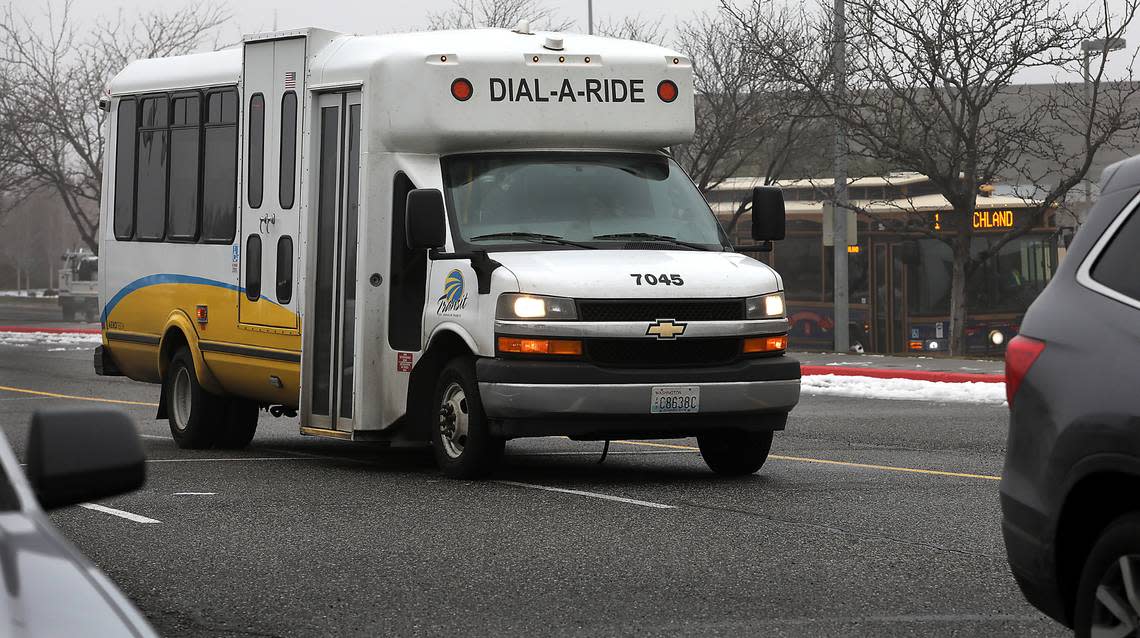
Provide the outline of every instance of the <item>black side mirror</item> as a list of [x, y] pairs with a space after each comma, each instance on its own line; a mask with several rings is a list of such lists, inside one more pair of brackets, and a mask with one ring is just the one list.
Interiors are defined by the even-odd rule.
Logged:
[[446, 240], [446, 215], [443, 196], [438, 189], [413, 189], [407, 195], [405, 225], [407, 246], [411, 249], [430, 249], [443, 247]]
[[38, 410], [32, 417], [27, 449], [27, 477], [42, 507], [52, 509], [108, 497], [136, 490], [145, 483], [145, 458], [139, 437], [131, 420], [126, 414], [112, 409], [96, 409]]
[[780, 240], [784, 239], [786, 231], [786, 222], [784, 202], [781, 188], [769, 186], [758, 186], [753, 189], [752, 204], [752, 227], [751, 232], [753, 240], [762, 242]]

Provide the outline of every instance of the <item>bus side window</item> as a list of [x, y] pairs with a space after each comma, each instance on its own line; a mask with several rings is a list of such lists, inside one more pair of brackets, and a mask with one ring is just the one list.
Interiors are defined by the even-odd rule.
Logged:
[[390, 255], [390, 271], [391, 289], [389, 305], [388, 340], [391, 349], [405, 351], [417, 351], [422, 349], [422, 321], [425, 299], [427, 264], [427, 250], [410, 250], [406, 243], [405, 218], [407, 195], [415, 186], [405, 173], [399, 172], [394, 176], [392, 208], [392, 230]]
[[264, 178], [264, 146], [265, 124], [265, 102], [263, 94], [256, 93], [250, 98], [248, 118], [248, 203], [251, 208], [259, 208], [263, 200]]
[[137, 102], [132, 98], [124, 98], [119, 101], [116, 120], [116, 143], [114, 213], [114, 234], [117, 240], [129, 240], [133, 237], [135, 222], [135, 143], [137, 127]]
[[238, 100], [236, 91], [232, 89], [209, 91], [206, 97], [206, 117], [203, 140], [203, 152], [202, 207], [200, 237], [203, 242], [228, 244], [234, 241], [236, 227], [237, 187], [237, 138]]
[[253, 234], [247, 238], [246, 255], [245, 289], [247, 298], [251, 301], [257, 301], [261, 295], [262, 249], [261, 235]]
[[200, 117], [201, 109], [199, 95], [193, 94], [176, 95], [173, 99], [173, 118], [171, 122], [169, 217], [167, 223], [167, 238], [172, 241], [191, 242], [196, 241], [199, 231], [199, 210], [201, 187], [201, 171], [200, 160], [201, 140]]
[[137, 209], [135, 235], [137, 239], [159, 241], [164, 240], [167, 208], [169, 150], [169, 99], [164, 95], [147, 97], [142, 100], [141, 117], [137, 145], [136, 203]]
[[279, 304], [288, 304], [291, 300], [293, 285], [293, 242], [291, 236], [287, 235], [280, 237], [277, 246], [276, 273], [276, 297]]
[[295, 185], [297, 117], [297, 94], [293, 91], [288, 91], [282, 96], [281, 115], [281, 120], [279, 182], [279, 201], [282, 209], [290, 209], [294, 206], [295, 194]]

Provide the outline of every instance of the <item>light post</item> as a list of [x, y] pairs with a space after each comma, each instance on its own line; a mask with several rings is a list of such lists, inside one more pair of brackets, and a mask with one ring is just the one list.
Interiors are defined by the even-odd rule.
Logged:
[[593, 36], [593, 0], [587, 0], [588, 10], [588, 34]]
[[[833, 256], [833, 331], [835, 352], [847, 353], [850, 347], [849, 338], [848, 243], [847, 222], [848, 218], [847, 165], [848, 148], [845, 123], [837, 116], [835, 126], [834, 171], [832, 225], [834, 233]], [[845, 0], [834, 0], [834, 45], [832, 62], [835, 78], [835, 98], [841, 104], [846, 98], [846, 50]]]
[[[1107, 56], [1109, 52], [1120, 50], [1126, 48], [1126, 42], [1124, 38], [1114, 37], [1081, 41], [1083, 82], [1087, 100], [1091, 109], [1093, 99], [1090, 72], [1090, 60], [1092, 56], [1097, 55]], [[1084, 181], [1084, 196], [1086, 203], [1091, 202], [1091, 182], [1087, 177]], [[1087, 217], [1089, 207], [1087, 205], [1079, 221], [1081, 224]]]

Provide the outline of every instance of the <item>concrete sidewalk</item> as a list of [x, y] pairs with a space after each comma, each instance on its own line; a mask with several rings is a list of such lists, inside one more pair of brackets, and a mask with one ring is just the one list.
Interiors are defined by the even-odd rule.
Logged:
[[915, 356], [911, 357], [878, 355], [849, 355], [830, 353], [790, 352], [790, 354], [800, 361], [805, 375], [831, 374], [880, 377], [878, 378], [904, 378], [946, 382], [1004, 382], [1004, 365], [1003, 361]]

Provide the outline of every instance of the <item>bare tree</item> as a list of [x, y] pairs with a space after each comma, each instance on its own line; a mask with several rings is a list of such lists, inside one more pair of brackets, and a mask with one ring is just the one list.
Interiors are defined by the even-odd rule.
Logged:
[[520, 20], [528, 20], [532, 28], [554, 31], [567, 31], [575, 25], [572, 20], [561, 18], [554, 9], [547, 6], [540, 0], [453, 0], [451, 7], [445, 11], [430, 13], [428, 17], [429, 28], [433, 30], [452, 29], [470, 29], [483, 27], [496, 28], [514, 28]]
[[225, 10], [207, 5], [193, 5], [171, 12], [150, 12], [129, 20], [120, 15], [116, 21], [77, 26], [72, 19], [70, 0], [59, 13], [46, 8], [46, 29], [39, 28], [33, 18], [7, 6], [0, 15], [0, 76], [7, 78], [0, 99], [0, 128], [7, 141], [0, 153], [0, 172], [7, 167], [6, 182], [12, 201], [20, 201], [30, 193], [47, 190], [59, 197], [85, 245], [98, 251], [98, 206], [101, 195], [104, 142], [102, 134], [107, 114], [97, 106], [111, 77], [135, 59], [184, 54], [196, 49], [212, 31], [229, 19]]
[[[897, 168], [926, 174], [953, 210], [936, 233], [924, 217], [915, 217], [909, 225], [948, 245], [951, 249], [950, 352], [963, 353], [969, 278], [1004, 246], [1040, 223], [1087, 174], [1097, 152], [1137, 133], [1140, 121], [1133, 97], [1139, 88], [1132, 80], [1107, 82], [1101, 55], [1088, 92], [1061, 86], [1043, 90], [1012, 83], [1018, 74], [1035, 68], [1075, 72], [1082, 39], [1121, 37], [1135, 15], [1138, 0], [1126, 0], [1115, 15], [1106, 4], [1061, 11], [1049, 0], [848, 0], [848, 98], [837, 100], [828, 81], [821, 81], [816, 72], [818, 60], [832, 43], [830, 3], [792, 20], [774, 21], [763, 0], [742, 9], [725, 0], [724, 7], [748, 33], [748, 54], [769, 56], [784, 79], [798, 86], [831, 117], [847, 125], [853, 153], [887, 162]], [[1035, 202], [1022, 226], [979, 249], [973, 241], [972, 217], [981, 187], [1003, 176], [1024, 176]], [[1031, 168], [1043, 159], [1049, 168], [1033, 176]]]
[[[746, 38], [755, 38], [755, 34], [721, 14], [701, 16], [680, 26], [677, 47], [691, 56], [694, 66], [694, 87], [696, 95], [696, 131], [693, 141], [676, 149], [677, 156], [703, 192], [708, 192], [745, 167], [757, 168], [765, 184], [778, 180], [794, 158], [793, 153], [805, 136], [817, 133], [819, 124], [813, 116], [819, 111], [807, 94], [774, 70], [770, 58], [742, 45]], [[727, 224], [729, 233], [750, 206], [750, 202], [742, 202]], [[768, 19], [778, 23], [789, 10], [766, 7]], [[812, 75], [823, 75], [827, 60], [818, 60], [811, 69]], [[791, 47], [791, 42], [771, 42], [762, 47]], [[765, 35], [775, 39], [784, 38], [785, 34], [773, 31]], [[758, 39], [747, 39], [749, 45], [758, 46]]]
[[645, 18], [640, 15], [627, 16], [618, 20], [609, 19], [600, 23], [595, 27], [595, 34], [615, 38], [639, 41], [663, 46], [666, 38], [662, 25], [662, 17], [655, 20]]

